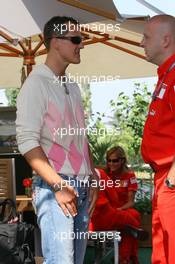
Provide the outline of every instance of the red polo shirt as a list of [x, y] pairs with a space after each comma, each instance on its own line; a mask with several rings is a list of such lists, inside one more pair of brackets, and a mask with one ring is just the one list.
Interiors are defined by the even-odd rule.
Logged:
[[173, 159], [175, 156], [175, 67], [172, 68], [172, 66], [175, 62], [175, 54], [174, 54], [166, 60], [158, 69], [158, 83], [155, 90], [155, 99], [153, 99], [150, 105], [147, 118], [144, 129], [141, 149], [143, 158], [146, 163], [154, 163], [159, 166], [167, 164], [171, 164]]
[[[118, 199], [118, 207], [120, 207], [124, 205], [124, 204], [128, 202], [128, 194], [131, 190], [132, 191], [136, 192], [138, 188], [136, 177], [133, 171], [129, 171], [125, 173], [123, 173], [118, 179], [115, 175], [113, 179], [113, 175], [109, 173], [109, 177], [115, 181], [118, 180], [119, 180], [119, 186], [115, 188], [116, 193], [117, 191]], [[111, 198], [112, 200], [112, 197]]]
[[[104, 180], [105, 184], [105, 188], [100, 190], [98, 199], [97, 200], [95, 211], [102, 207], [105, 208], [105, 205], [112, 206], [113, 208], [117, 208], [122, 206], [123, 205], [128, 202], [128, 192], [130, 191], [134, 191], [136, 192], [138, 187], [136, 177], [134, 173], [135, 172], [129, 171], [125, 173], [119, 178], [115, 177], [114, 179], [112, 175], [112, 174], [107, 175], [107, 173], [103, 170], [99, 169], [100, 175], [100, 180]], [[112, 179], [113, 184], [109, 183]]]
[[[127, 209], [128, 210], [117, 211], [117, 207], [118, 208], [125, 204], [128, 200], [128, 191], [137, 191], [137, 183], [135, 175], [132, 171], [125, 173], [119, 178], [117, 180], [117, 177], [113, 178], [109, 173], [109, 175], [103, 170], [99, 169], [100, 175], [100, 180], [103, 180], [105, 183], [104, 189], [100, 189], [99, 194], [94, 212], [91, 221], [90, 226], [90, 230], [112, 230], [115, 226], [119, 226], [128, 224], [135, 225], [131, 221], [133, 218], [139, 225], [139, 217], [138, 213], [136, 213], [135, 209], [131, 208]], [[126, 221], [121, 223], [121, 217], [122, 215]]]

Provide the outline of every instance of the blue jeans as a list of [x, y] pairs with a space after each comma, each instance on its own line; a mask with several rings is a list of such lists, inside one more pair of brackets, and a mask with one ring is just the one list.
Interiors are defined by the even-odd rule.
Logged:
[[44, 259], [44, 264], [83, 264], [83, 261], [86, 249], [87, 235], [89, 221], [88, 210], [88, 186], [79, 187], [79, 181], [71, 178], [65, 175], [61, 175], [64, 179], [69, 181], [74, 188], [78, 191], [79, 197], [77, 197], [77, 208], [78, 212], [77, 216], [73, 218], [72, 216], [66, 217], [55, 199], [55, 195], [48, 184], [43, 181], [40, 177], [36, 177], [33, 183], [33, 202], [36, 209], [38, 224], [41, 230], [42, 248]]

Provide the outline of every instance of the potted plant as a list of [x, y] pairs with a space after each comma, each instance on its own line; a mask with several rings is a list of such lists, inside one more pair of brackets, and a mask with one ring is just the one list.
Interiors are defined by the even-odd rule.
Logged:
[[152, 202], [149, 198], [145, 196], [146, 197], [141, 198], [143, 199], [138, 200], [135, 202], [135, 206], [134, 206], [136, 210], [138, 210], [141, 214], [142, 215], [149, 215], [147, 214], [151, 215], [152, 213]]
[[26, 178], [24, 179], [23, 180], [23, 185], [25, 188], [25, 194], [29, 197], [31, 197], [32, 187], [32, 178]]
[[145, 241], [139, 241], [139, 246], [142, 247], [151, 247], [152, 245], [152, 201], [146, 196], [136, 201], [134, 208], [139, 211], [141, 215], [141, 227], [146, 231], [149, 233], [149, 239]]

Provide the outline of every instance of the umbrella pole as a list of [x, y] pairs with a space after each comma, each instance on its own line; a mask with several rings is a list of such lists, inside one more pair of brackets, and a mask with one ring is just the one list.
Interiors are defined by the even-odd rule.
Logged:
[[27, 69], [27, 77], [29, 75], [32, 70], [33, 66], [32, 64], [28, 64], [30, 65], [26, 65]]

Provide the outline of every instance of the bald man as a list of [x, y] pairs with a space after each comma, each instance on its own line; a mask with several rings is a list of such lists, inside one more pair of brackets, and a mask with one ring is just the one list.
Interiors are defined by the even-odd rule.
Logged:
[[175, 263], [175, 180], [175, 18], [168, 15], [159, 15], [150, 19], [145, 26], [143, 39], [141, 45], [144, 49], [148, 61], [158, 65], [158, 82], [153, 95], [144, 129], [141, 151], [145, 162], [150, 164], [155, 173], [154, 182], [155, 186], [154, 190], [153, 207], [153, 245], [152, 264], [171, 264]]

